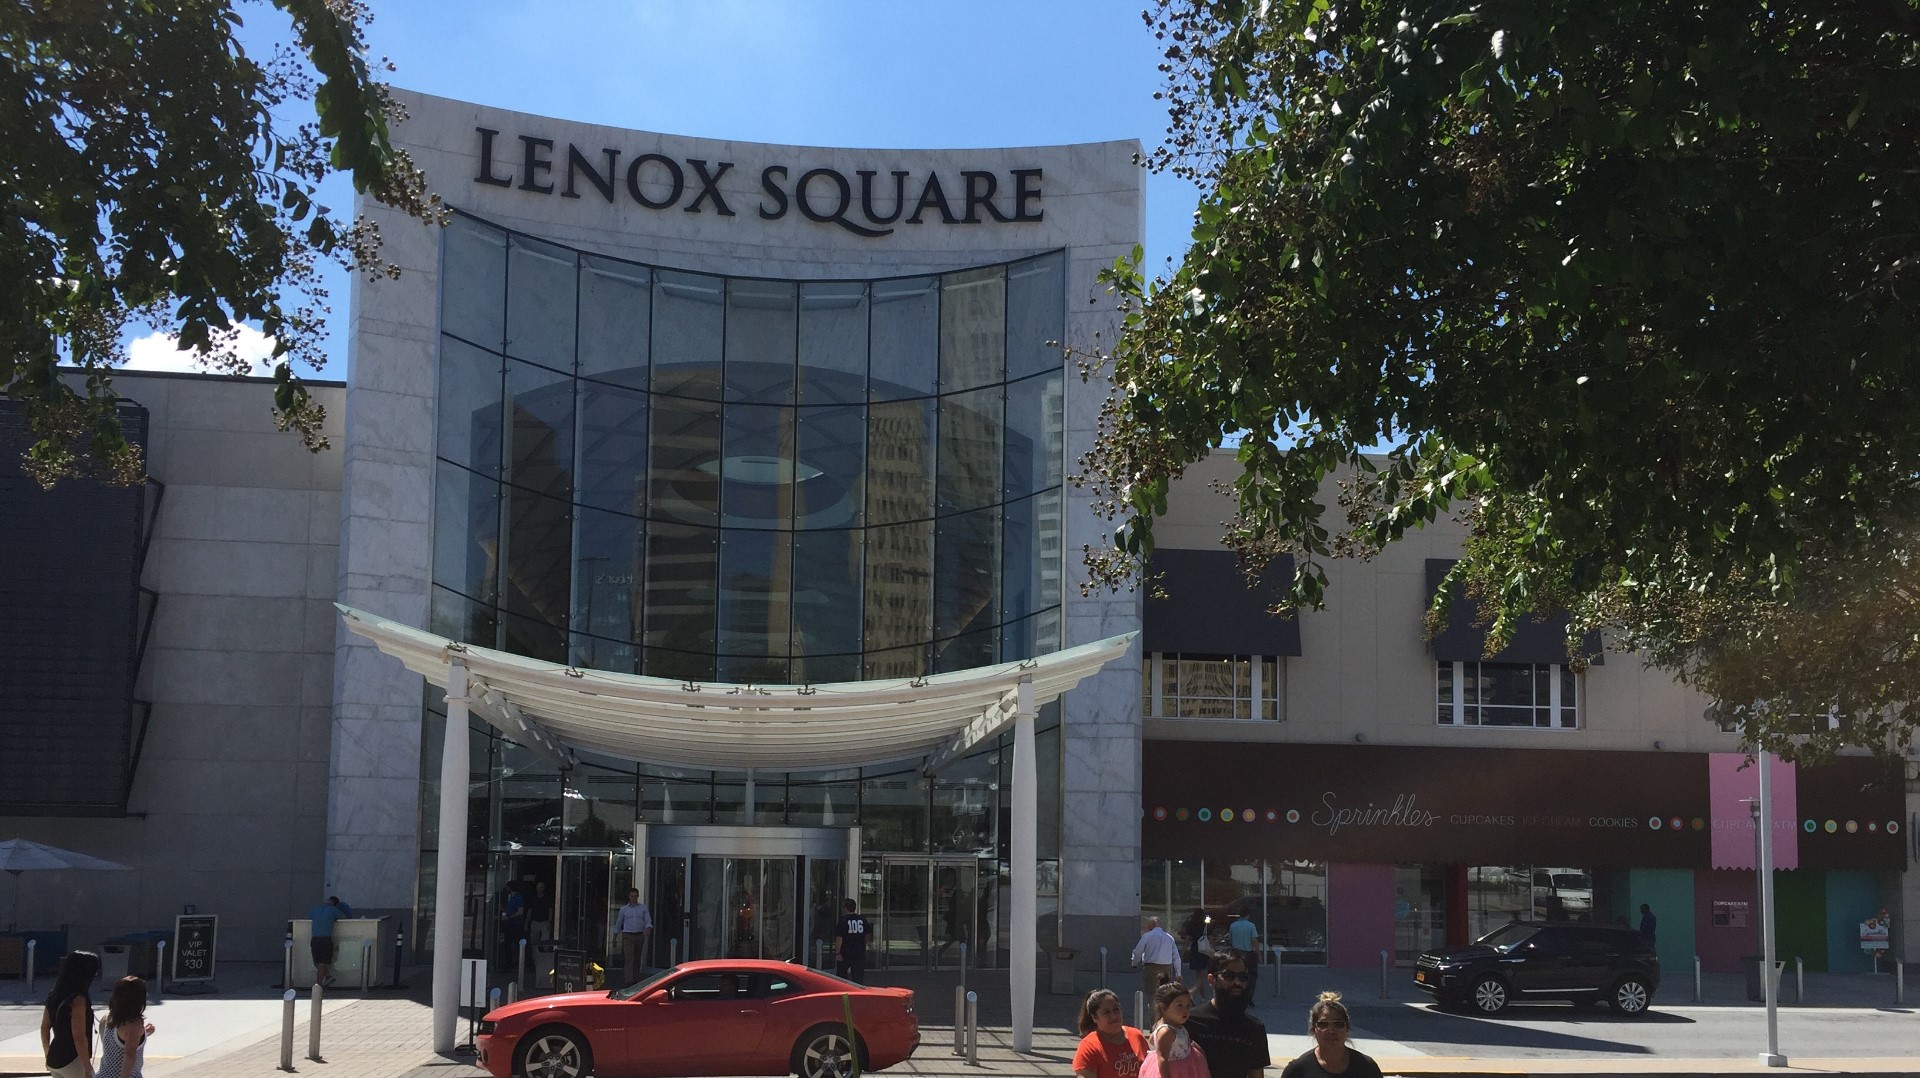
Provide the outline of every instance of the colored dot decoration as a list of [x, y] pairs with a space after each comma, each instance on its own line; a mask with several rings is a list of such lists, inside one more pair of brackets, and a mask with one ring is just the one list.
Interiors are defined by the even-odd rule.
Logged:
[[1669, 821], [1669, 825], [1672, 830], [1678, 831], [1682, 829], [1683, 825], [1683, 820], [1679, 817], [1674, 817]]
[[1266, 812], [1265, 817], [1268, 823], [1275, 822], [1278, 818], [1278, 814], [1276, 810], [1271, 810], [1271, 809]]
[[1175, 810], [1175, 818], [1179, 821], [1184, 821], [1188, 819], [1189, 815], [1188, 809], [1182, 807]]
[[1153, 818], [1158, 821], [1165, 821], [1168, 817], [1168, 810], [1163, 806], [1158, 806], [1153, 811]]
[[1803, 824], [1803, 830], [1810, 834], [1817, 831], [1818, 825], [1816, 821], [1812, 819], [1806, 819]]
[[1885, 829], [1888, 834], [1898, 834], [1901, 827], [1900, 822], [1891, 820], [1886, 823]]
[[1830, 834], [1836, 833], [1838, 829], [1838, 823], [1834, 820], [1830, 819], [1825, 821], [1824, 826], [1825, 831]]
[[1850, 834], [1857, 833], [1858, 829], [1857, 821], [1849, 820], [1845, 824], [1845, 830]]
[[1201, 822], [1209, 822], [1212, 817], [1212, 810], [1207, 808], [1200, 808], [1197, 813], [1197, 819]]
[[1661, 830], [1664, 825], [1663, 819], [1658, 816], [1649, 818], [1648, 824], [1650, 829], [1656, 831]]
[[1705, 819], [1700, 817], [1696, 817], [1691, 819], [1691, 828], [1695, 831], [1702, 831], [1705, 827]]
[[1289, 809], [1284, 816], [1289, 824], [1297, 824], [1301, 818], [1300, 812], [1296, 809]]

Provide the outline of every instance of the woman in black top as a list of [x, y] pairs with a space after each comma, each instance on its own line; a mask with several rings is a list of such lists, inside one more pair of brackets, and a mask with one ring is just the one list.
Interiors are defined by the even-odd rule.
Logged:
[[1350, 1027], [1350, 1018], [1338, 992], [1322, 992], [1310, 1011], [1310, 1031], [1316, 1046], [1284, 1067], [1281, 1078], [1324, 1078], [1329, 1075], [1347, 1078], [1382, 1078], [1382, 1073], [1376, 1062], [1369, 1057], [1351, 1049], [1347, 1042]]
[[97, 954], [86, 951], [72, 951], [65, 956], [54, 986], [47, 998], [43, 1012], [40, 1035], [50, 1078], [93, 1078], [91, 1042], [91, 1002], [87, 992], [102, 968]]

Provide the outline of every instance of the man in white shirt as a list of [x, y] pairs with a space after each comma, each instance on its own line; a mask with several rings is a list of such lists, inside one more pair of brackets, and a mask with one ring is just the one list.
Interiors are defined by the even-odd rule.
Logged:
[[640, 900], [638, 889], [629, 889], [627, 903], [617, 910], [612, 928], [621, 946], [624, 974], [630, 984], [639, 981], [644, 969], [642, 964], [650, 934], [654, 926], [649, 910]]
[[1147, 999], [1151, 1000], [1155, 991], [1162, 983], [1178, 980], [1181, 970], [1178, 944], [1172, 936], [1164, 930], [1158, 917], [1148, 918], [1146, 929], [1131, 953], [1131, 964], [1141, 969], [1142, 987]]

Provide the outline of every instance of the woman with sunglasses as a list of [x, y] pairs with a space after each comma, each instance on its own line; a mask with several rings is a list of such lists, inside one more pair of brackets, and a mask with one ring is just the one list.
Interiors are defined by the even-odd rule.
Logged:
[[1321, 992], [1310, 1011], [1310, 1033], [1314, 1040], [1314, 1048], [1304, 1053], [1288, 1064], [1280, 1078], [1322, 1078], [1326, 1076], [1342, 1076], [1346, 1078], [1382, 1078], [1381, 1070], [1375, 1060], [1349, 1047], [1350, 1018], [1339, 992]]

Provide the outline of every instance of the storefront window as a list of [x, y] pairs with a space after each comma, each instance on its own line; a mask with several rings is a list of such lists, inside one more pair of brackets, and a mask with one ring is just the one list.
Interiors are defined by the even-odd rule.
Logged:
[[1446, 871], [1444, 866], [1402, 865], [1395, 868], [1395, 924], [1396, 960], [1402, 963], [1411, 963], [1423, 952], [1444, 946], [1446, 942]]
[[1153, 653], [1147, 657], [1142, 683], [1143, 714], [1159, 718], [1242, 719], [1278, 720], [1284, 718], [1284, 661], [1273, 656], [1211, 656]]

